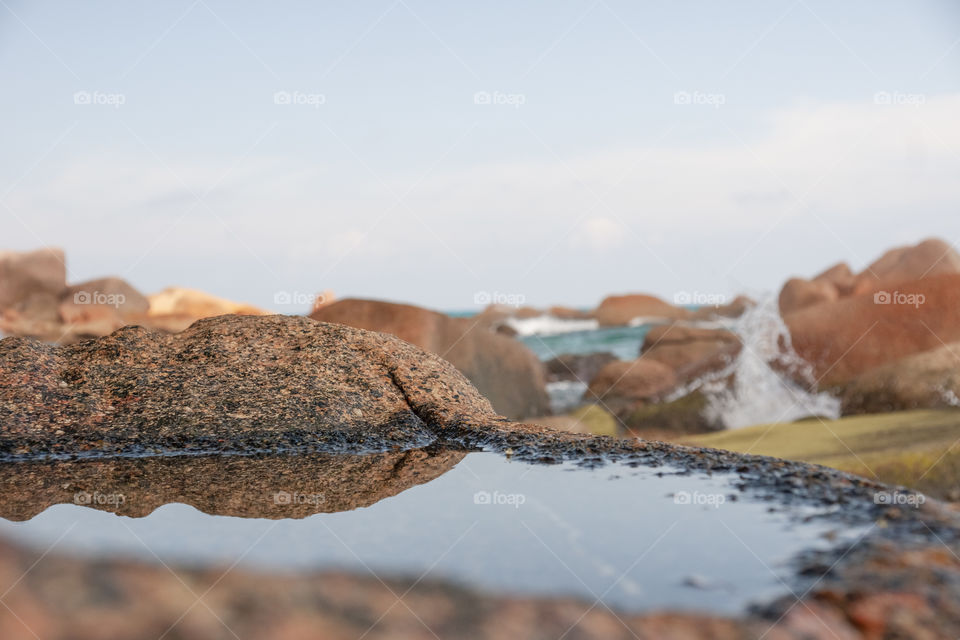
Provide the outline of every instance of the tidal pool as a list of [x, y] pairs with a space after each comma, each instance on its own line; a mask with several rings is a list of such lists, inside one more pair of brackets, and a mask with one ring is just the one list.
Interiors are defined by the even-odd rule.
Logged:
[[[679, 474], [668, 468], [655, 469], [611, 463], [598, 468], [521, 463], [493, 453], [456, 454], [443, 468], [420, 474], [416, 460], [385, 458], [393, 474], [415, 479], [398, 485], [390, 495], [372, 498], [354, 487], [380, 483], [360, 457], [336, 456], [346, 472], [333, 480], [301, 471], [268, 477], [255, 469], [253, 484], [242, 490], [222, 479], [209, 479], [199, 462], [172, 463], [165, 472], [139, 475], [137, 469], [98, 475], [76, 462], [66, 476], [47, 478], [53, 471], [34, 474], [46, 489], [67, 497], [53, 498], [26, 482], [0, 510], [0, 535], [33, 548], [93, 557], [128, 558], [174, 566], [233, 566], [284, 572], [342, 570], [362, 575], [450, 581], [492, 593], [544, 596], [573, 596], [623, 611], [636, 612], [663, 609], [740, 613], [752, 602], [767, 601], [800, 589], [791, 561], [802, 551], [828, 548], [854, 541], [861, 530], [825, 511], [752, 496], [735, 488], [736, 474]], [[22, 522], [10, 515], [12, 506], [45, 499]], [[4, 465], [6, 473], [15, 474], [17, 466]], [[206, 460], [214, 468], [221, 464], [216, 458]], [[142, 510], [136, 503], [152, 499]]]

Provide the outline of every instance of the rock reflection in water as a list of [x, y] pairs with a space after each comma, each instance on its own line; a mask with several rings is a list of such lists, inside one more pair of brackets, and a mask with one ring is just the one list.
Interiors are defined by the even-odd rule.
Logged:
[[70, 461], [39, 461], [0, 464], [0, 484], [6, 488], [0, 495], [0, 517], [13, 521], [27, 521], [54, 504], [74, 503], [131, 517], [145, 517], [164, 504], [185, 503], [207, 514], [268, 519], [303, 518], [316, 513], [332, 513], [366, 507], [416, 485], [429, 482], [456, 466], [467, 452], [437, 448], [428, 448], [366, 455], [337, 454], [123, 458]]

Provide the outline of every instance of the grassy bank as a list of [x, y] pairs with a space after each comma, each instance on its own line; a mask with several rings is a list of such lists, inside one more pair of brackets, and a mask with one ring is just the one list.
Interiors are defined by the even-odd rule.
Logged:
[[960, 410], [923, 410], [851, 417], [822, 421], [815, 419], [786, 424], [762, 425], [716, 433], [684, 437], [682, 443], [818, 463], [888, 483], [904, 485], [942, 499], [960, 500]]

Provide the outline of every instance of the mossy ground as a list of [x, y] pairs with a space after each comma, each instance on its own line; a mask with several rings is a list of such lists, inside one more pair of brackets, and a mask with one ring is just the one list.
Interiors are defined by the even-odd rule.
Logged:
[[941, 499], [960, 500], [960, 410], [918, 410], [882, 414], [847, 417], [836, 420], [809, 419], [789, 424], [761, 425], [716, 433], [688, 436], [678, 439], [680, 443], [817, 463], [887, 483], [903, 485]]

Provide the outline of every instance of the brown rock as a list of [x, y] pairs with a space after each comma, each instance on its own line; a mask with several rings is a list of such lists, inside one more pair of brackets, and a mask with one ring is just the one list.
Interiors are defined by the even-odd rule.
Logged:
[[160, 292], [149, 296], [149, 315], [154, 316], [177, 316], [197, 319], [227, 314], [250, 315], [267, 315], [269, 312], [244, 303], [238, 303], [197, 290], [177, 287], [169, 287]]
[[30, 299], [36, 296], [51, 296], [58, 300], [66, 286], [65, 256], [62, 249], [46, 248], [28, 252], [0, 251], [0, 310], [12, 309], [23, 312], [23, 305], [29, 305]]
[[960, 275], [940, 275], [901, 285], [896, 298], [892, 295], [876, 297], [871, 294], [850, 297], [834, 303], [805, 308], [785, 315], [784, 319], [790, 331], [793, 346], [798, 354], [813, 365], [817, 376], [827, 386], [843, 384], [869, 370], [899, 359], [960, 340]]
[[544, 363], [549, 381], [578, 381], [588, 384], [604, 366], [617, 360], [616, 356], [608, 352], [585, 354], [562, 354]]
[[66, 285], [66, 273], [63, 250], [47, 248], [29, 252], [0, 251], [0, 331], [15, 335], [27, 335], [56, 339], [62, 331], [57, 307]]
[[676, 372], [683, 370], [691, 370], [699, 363], [709, 360], [714, 361], [721, 352], [730, 358], [735, 357], [742, 345], [740, 340], [733, 332], [721, 329], [710, 329], [672, 324], [672, 325], [653, 327], [647, 334], [641, 349], [641, 354], [644, 358], [658, 361], [670, 367]]
[[956, 406], [960, 400], [960, 343], [952, 343], [888, 363], [867, 371], [845, 384], [840, 391], [843, 414], [881, 413], [922, 408], [942, 408]]
[[491, 403], [498, 412], [510, 418], [547, 414], [548, 406], [543, 368], [536, 356], [522, 344], [505, 336], [497, 335], [488, 329], [478, 319], [456, 318], [415, 306], [369, 300], [345, 299], [323, 307], [310, 316], [315, 319], [391, 334], [444, 358], [462, 372]]
[[792, 278], [785, 283], [779, 295], [778, 303], [781, 314], [785, 314], [805, 308], [837, 301], [840, 295], [835, 284], [826, 280], [807, 280], [800, 278]]
[[626, 411], [658, 398], [674, 388], [677, 383], [676, 375], [670, 367], [654, 360], [643, 358], [631, 361], [616, 361], [605, 366], [590, 383], [584, 399], [598, 401], [618, 416]]
[[137, 321], [143, 318], [149, 308], [149, 302], [145, 297], [124, 280], [116, 277], [109, 277], [89, 281], [70, 286], [65, 291], [58, 307], [61, 320], [71, 332], [82, 335], [99, 336], [105, 335], [123, 326]]
[[836, 289], [839, 295], [843, 297], [851, 294], [854, 288], [856, 278], [848, 264], [841, 262], [819, 274], [813, 278], [813, 282], [826, 282], [832, 284]]
[[573, 320], [587, 320], [592, 318], [593, 314], [589, 311], [560, 306], [553, 306], [548, 309], [547, 313], [552, 316], [560, 319]]
[[594, 312], [594, 316], [597, 320], [600, 326], [623, 326], [627, 325], [636, 318], [656, 318], [670, 320], [687, 318], [691, 313], [687, 310], [670, 304], [654, 296], [642, 294], [627, 294], [629, 295], [610, 296], [604, 299]]
[[942, 240], [933, 238], [926, 240], [914, 246], [901, 247], [889, 250], [857, 276], [853, 289], [853, 295], [870, 293], [883, 288], [894, 287], [899, 284], [939, 275], [960, 273], [960, 256], [951, 245]]
[[502, 422], [482, 396], [448, 363], [394, 337], [299, 317], [226, 315], [199, 321], [182, 334], [168, 335], [128, 326], [104, 338], [59, 348], [19, 337], [0, 340], [0, 453], [8, 455], [88, 451], [107, 453], [161, 450], [252, 451], [295, 447], [328, 451], [423, 446], [445, 429]]

